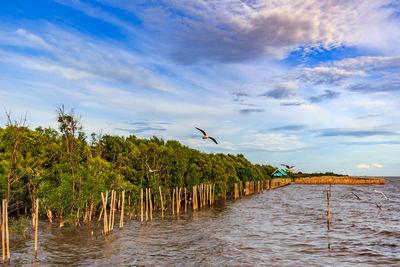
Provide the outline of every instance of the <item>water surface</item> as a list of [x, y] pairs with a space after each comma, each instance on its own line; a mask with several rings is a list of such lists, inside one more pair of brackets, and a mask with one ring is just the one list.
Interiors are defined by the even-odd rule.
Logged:
[[[100, 234], [101, 229], [97, 229], [94, 223], [94, 236], [91, 238], [91, 230], [84, 226], [73, 231], [63, 230], [42, 220], [39, 225], [39, 244], [37, 261], [33, 259], [33, 238], [23, 242], [14, 237], [11, 241], [11, 250], [12, 264], [20, 266], [105, 266], [109, 265], [124, 266], [140, 265], [175, 266], [355, 266], [400, 266], [400, 179], [388, 178], [385, 185], [362, 185], [358, 186], [336, 185], [332, 186], [330, 231], [327, 230], [326, 217], [327, 206], [326, 202], [325, 185], [291, 185], [236, 200], [221, 202], [212, 207], [195, 212], [191, 211], [177, 218], [172, 216], [169, 209], [164, 219], [158, 214], [153, 215], [153, 221], [141, 226], [137, 218], [133, 220], [126, 219], [124, 229], [120, 231], [117, 225], [113, 233], [105, 237]], [[384, 191], [389, 200], [373, 190]], [[352, 190], [365, 200], [359, 200], [351, 193]], [[382, 206], [382, 210], [377, 207], [375, 202]]]

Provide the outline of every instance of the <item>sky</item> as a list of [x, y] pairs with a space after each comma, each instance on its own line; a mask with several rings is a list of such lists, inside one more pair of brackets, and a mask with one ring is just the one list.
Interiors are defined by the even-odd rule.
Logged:
[[[252, 163], [278, 165], [282, 164], [295, 165], [298, 172], [333, 172], [354, 175], [371, 175], [400, 176], [400, 1], [340, 0], [333, 1], [317, 0], [185, 0], [154, 1], [150, 0], [48, 1], [4, 0], [0, 6], [0, 105], [16, 119], [26, 115], [28, 126], [33, 129], [38, 126], [57, 128], [56, 110], [61, 104], [81, 115], [85, 132], [128, 136], [132, 134], [141, 138], [157, 137], [176, 140], [192, 148], [209, 153], [244, 154]], [[201, 133], [193, 127], [203, 128], [220, 143], [201, 139]], [[6, 126], [5, 112], [0, 112], [1, 128]]]

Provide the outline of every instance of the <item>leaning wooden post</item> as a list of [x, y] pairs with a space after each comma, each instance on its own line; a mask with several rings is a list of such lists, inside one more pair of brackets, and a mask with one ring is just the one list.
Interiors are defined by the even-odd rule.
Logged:
[[2, 222], [1, 226], [2, 240], [2, 253], [3, 265], [5, 262], [5, 211], [5, 199], [3, 199], [2, 204]]
[[122, 193], [122, 204], [121, 209], [120, 224], [120, 229], [123, 228], [124, 212], [125, 196], [125, 190], [123, 190]]
[[159, 190], [160, 194], [161, 206], [162, 216], [163, 218], [163, 213], [164, 209], [163, 200], [161, 186], [159, 186]]
[[[107, 234], [108, 230], [107, 211], [107, 203], [108, 195], [108, 191], [106, 191], [106, 195], [104, 198], [103, 192], [101, 192], [101, 196], [103, 205], [102, 212], [104, 211], [104, 217], [103, 215], [104, 221], [103, 225], [104, 227], [104, 234]], [[99, 219], [100, 222], [101, 217], [101, 213]]]
[[38, 225], [38, 217], [39, 203], [39, 199], [36, 199], [36, 208], [35, 212], [36, 216], [35, 214], [36, 219], [35, 228], [35, 244], [34, 253], [34, 257], [37, 258], [37, 241]]
[[142, 187], [140, 192], [141, 206], [141, 224], [143, 224], [143, 189]]

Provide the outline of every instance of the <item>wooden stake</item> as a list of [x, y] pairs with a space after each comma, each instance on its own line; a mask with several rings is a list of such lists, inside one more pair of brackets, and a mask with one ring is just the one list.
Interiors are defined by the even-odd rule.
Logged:
[[34, 256], [36, 260], [37, 257], [37, 241], [38, 225], [38, 217], [39, 203], [39, 199], [36, 199], [36, 207], [35, 214], [36, 212], [35, 218], [36, 216], [35, 232], [35, 241]]
[[150, 208], [149, 206], [150, 210], [150, 219], [152, 222], [152, 212], [153, 208], [152, 203], [151, 192], [151, 188], [148, 189], [149, 193], [149, 200]]
[[[8, 221], [8, 202], [6, 199], [5, 204], [5, 214], [4, 212], [5, 219], [6, 237], [7, 253], [7, 262], [10, 263], [10, 257], [9, 242], [9, 238]], [[38, 221], [36, 217], [36, 229], [37, 227], [37, 221]]]
[[174, 208], [174, 204], [175, 192], [175, 188], [173, 189], [172, 200], [172, 210], [173, 216], [175, 213]]
[[117, 203], [116, 198], [117, 200], [116, 195], [117, 197], [116, 192], [115, 190], [114, 192], [114, 198], [113, 209], [112, 224], [112, 229], [111, 227], [112, 231], [114, 227], [115, 215], [116, 210], [117, 206]]
[[149, 201], [148, 192], [148, 188], [146, 188], [146, 205], [145, 218], [147, 223], [148, 217], [149, 202], [148, 199]]
[[[104, 228], [103, 230], [105, 235], [106, 234], [108, 233], [108, 228], [107, 207], [108, 195], [108, 191], [106, 191], [106, 193], [105, 198], [102, 191], [101, 194], [103, 204], [103, 208], [102, 211], [104, 211], [104, 220], [103, 224]], [[100, 215], [99, 220], [100, 222], [101, 217]]]
[[141, 188], [140, 196], [141, 200], [141, 224], [143, 224], [143, 188]]
[[125, 196], [125, 190], [123, 190], [122, 193], [122, 205], [121, 209], [120, 224], [120, 229], [124, 228], [123, 227], [124, 216], [124, 212]]
[[184, 190], [185, 198], [185, 215], [187, 212], [187, 193], [186, 186]]
[[108, 223], [108, 231], [106, 232], [111, 232], [112, 226], [112, 218], [113, 208], [113, 204], [114, 190], [111, 191], [110, 206], [110, 211]]
[[2, 253], [3, 265], [5, 262], [5, 211], [5, 199], [3, 199], [2, 204], [2, 222], [1, 226], [2, 240]]
[[163, 201], [162, 193], [161, 186], [159, 186], [159, 190], [160, 194], [161, 205], [162, 217], [163, 217], [164, 206]]

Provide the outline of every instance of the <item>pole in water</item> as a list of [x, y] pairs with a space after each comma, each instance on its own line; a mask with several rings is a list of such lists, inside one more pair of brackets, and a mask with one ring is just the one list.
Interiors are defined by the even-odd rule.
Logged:
[[143, 224], [143, 188], [141, 188], [140, 196], [141, 200], [141, 224]]
[[163, 200], [161, 186], [159, 186], [159, 190], [160, 194], [161, 206], [162, 216], [163, 218], [163, 213], [164, 209]]
[[5, 198], [2, 202], [2, 223], [1, 227], [2, 231], [2, 253], [3, 265], [5, 262], [5, 200], [6, 202]]
[[122, 193], [122, 204], [121, 209], [120, 224], [120, 229], [124, 228], [123, 227], [124, 213], [125, 196], [125, 190], [123, 190]]
[[37, 257], [37, 240], [38, 224], [38, 217], [39, 203], [39, 199], [36, 199], [36, 204], [35, 215], [36, 213], [35, 217], [36, 221], [35, 226], [35, 241], [34, 256], [36, 260]]

